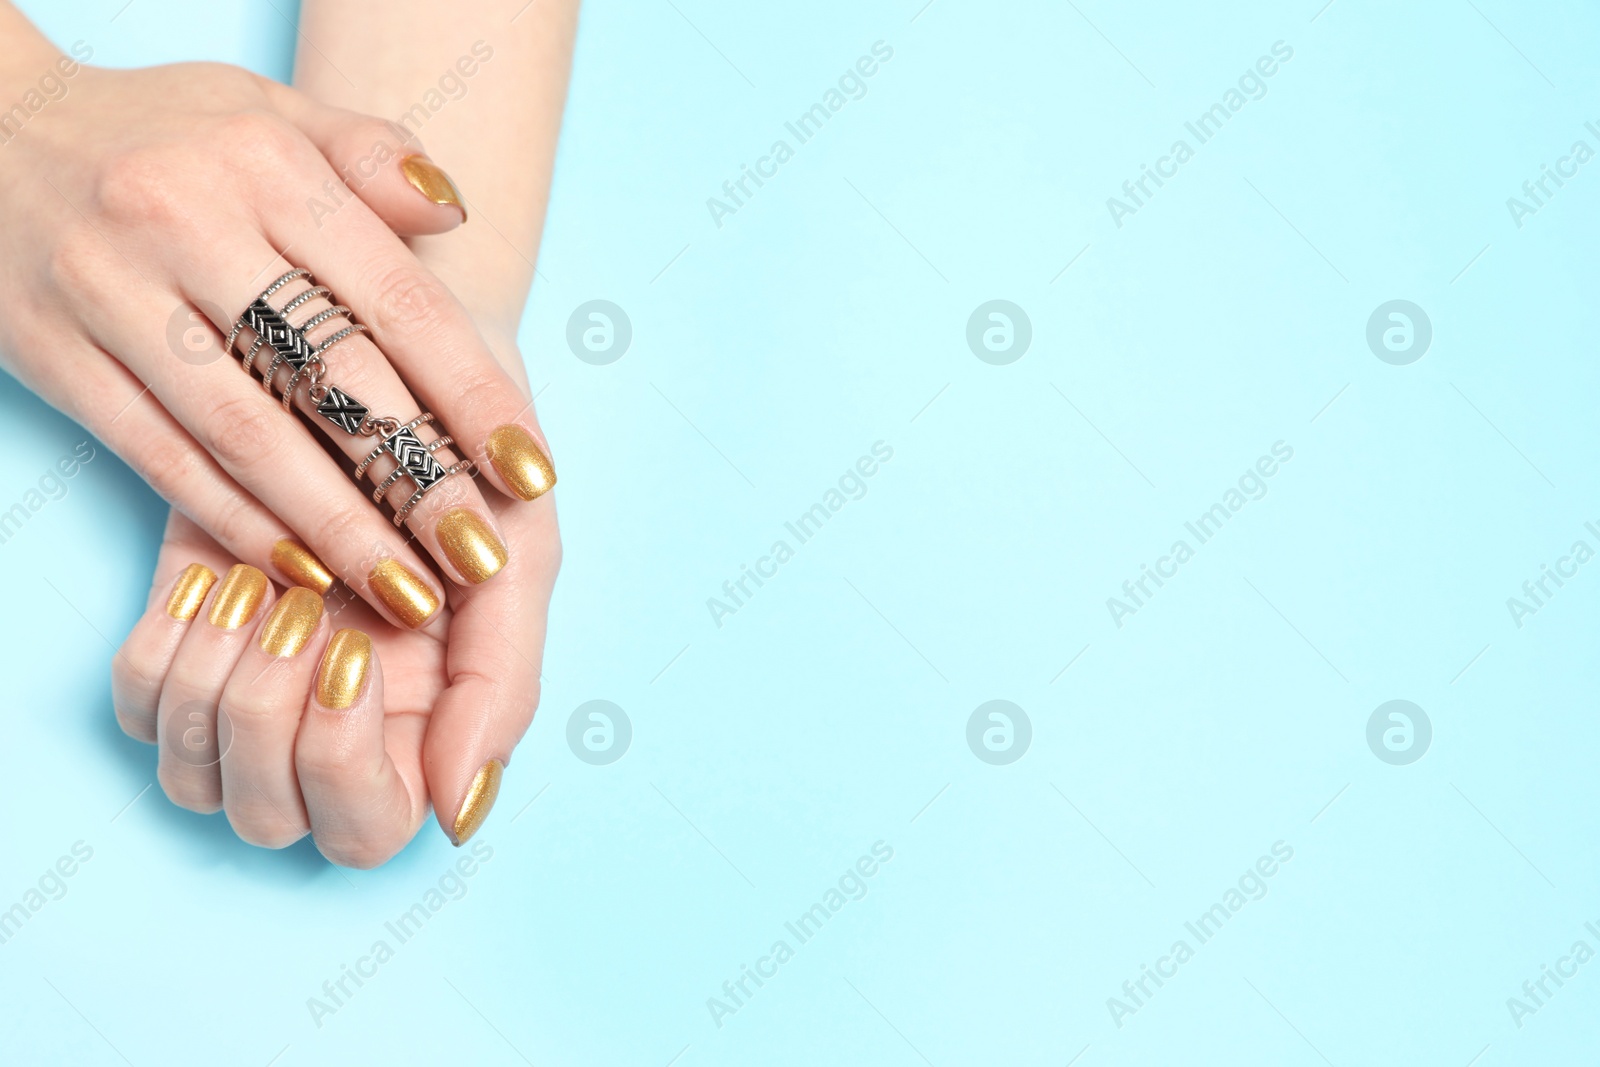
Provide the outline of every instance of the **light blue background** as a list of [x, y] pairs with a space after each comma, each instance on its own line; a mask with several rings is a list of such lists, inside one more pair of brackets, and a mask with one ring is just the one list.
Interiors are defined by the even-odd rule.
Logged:
[[[382, 870], [336, 871], [306, 842], [281, 854], [254, 850], [152, 790], [154, 751], [120, 736], [109, 712], [108, 660], [143, 606], [165, 508], [106, 451], [0, 551], [7, 674], [0, 909], [81, 839], [95, 855], [0, 953], [0, 1061], [26, 1063], [935, 1064], [1543, 1064], [1576, 1062], [1600, 1045], [1600, 962], [1587, 965], [1518, 1029], [1505, 1003], [1600, 921], [1594, 672], [1600, 565], [1588, 566], [1519, 630], [1505, 603], [1599, 519], [1593, 346], [1600, 163], [1590, 164], [1519, 230], [1505, 202], [1600, 119], [1600, 18], [1580, 3], [1318, 1], [1216, 5], [923, 1], [774, 5], [649, 0], [586, 10], [546, 239], [522, 340], [559, 463], [566, 563], [553, 608], [544, 703], [482, 837], [495, 851], [466, 890], [319, 1029], [305, 1006], [460, 856], [431, 828]], [[285, 3], [27, 3], [57, 41], [87, 40], [110, 66], [210, 57], [285, 75], [293, 43]], [[1105, 602], [1280, 439], [1295, 458], [1135, 616], [1115, 627]], [[1115, 226], [1104, 203], [1281, 39], [1294, 57], [1138, 214]], [[880, 439], [895, 457], [737, 614], [714, 626], [705, 604]], [[880, 39], [895, 56], [745, 207], [716, 227], [705, 204]], [[707, 1002], [880, 839], [895, 858], [736, 1014], [714, 1024]], [[1136, 1014], [1115, 1025], [1106, 1001], [1160, 955], [1278, 840], [1294, 858]], [[7, 381], [5, 507], [85, 435]], [[589, 699], [615, 700], [633, 720], [632, 748], [609, 767], [582, 763], [566, 745], [567, 717]], [[966, 745], [967, 717], [988, 699], [1014, 700], [1032, 720], [1031, 748], [1008, 767], [982, 763]], [[1391, 298], [1419, 303], [1435, 329], [1424, 359], [1391, 367], [1366, 347], [1367, 317]], [[1425, 708], [1435, 736], [1420, 762], [1388, 766], [1366, 746], [1368, 715], [1396, 697]], [[594, 367], [566, 347], [567, 317], [592, 298], [625, 308], [635, 336], [622, 360]], [[972, 309], [998, 297], [1026, 309], [1034, 341], [1017, 363], [982, 363], [964, 340]]]

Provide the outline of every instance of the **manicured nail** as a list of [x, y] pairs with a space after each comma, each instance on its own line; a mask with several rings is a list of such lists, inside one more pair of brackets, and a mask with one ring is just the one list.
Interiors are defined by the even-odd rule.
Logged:
[[192, 620], [197, 614], [206, 596], [216, 580], [216, 575], [210, 568], [198, 563], [192, 563], [178, 577], [165, 607], [170, 617], [183, 621]]
[[396, 560], [382, 560], [368, 575], [369, 584], [380, 601], [408, 627], [415, 628], [427, 621], [439, 609], [440, 601], [432, 588], [413, 572]]
[[289, 589], [274, 607], [263, 626], [259, 639], [259, 648], [273, 656], [291, 657], [301, 652], [316, 632], [323, 613], [323, 599], [310, 589], [296, 586]]
[[505, 766], [497, 759], [490, 759], [480, 770], [475, 777], [454, 823], [453, 842], [458, 848], [474, 835], [487, 818], [498, 794]]
[[456, 508], [445, 513], [437, 523], [436, 534], [446, 556], [459, 572], [471, 583], [479, 584], [493, 576], [504, 566], [508, 559], [506, 548], [488, 525], [472, 511], [464, 508]]
[[331, 709], [344, 709], [350, 707], [360, 695], [372, 657], [371, 639], [363, 632], [351, 629], [341, 629], [334, 635], [320, 665], [316, 681], [317, 700], [324, 707]]
[[263, 572], [247, 564], [235, 564], [223, 579], [215, 597], [208, 617], [211, 624], [225, 630], [235, 630], [251, 620], [268, 592], [269, 582]]
[[486, 446], [486, 452], [495, 469], [521, 499], [530, 502], [552, 489], [556, 482], [556, 475], [549, 459], [539, 448], [533, 438], [522, 427], [513, 424], [499, 427], [490, 434]]
[[320, 560], [300, 543], [284, 538], [275, 543], [271, 553], [271, 561], [277, 570], [296, 585], [315, 591], [319, 595], [326, 593], [333, 583], [334, 577]]
[[467, 212], [459, 191], [449, 175], [426, 157], [421, 155], [411, 155], [402, 160], [401, 169], [408, 182], [424, 196], [435, 204], [452, 206], [460, 210], [465, 221]]

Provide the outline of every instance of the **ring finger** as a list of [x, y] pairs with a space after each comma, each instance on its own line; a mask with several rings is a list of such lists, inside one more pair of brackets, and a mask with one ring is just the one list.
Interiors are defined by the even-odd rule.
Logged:
[[[321, 443], [227, 359], [194, 366], [174, 359], [149, 345], [149, 337], [161, 337], [160, 300], [146, 300], [143, 318], [112, 317], [93, 323], [105, 349], [117, 353], [183, 427], [247, 493], [299, 535], [300, 542], [348, 586], [394, 623], [414, 629], [438, 618], [443, 592], [408, 540], [377, 511], [359, 486], [339, 472]], [[272, 253], [263, 245], [262, 261]]]
[[[375, 487], [369, 494], [374, 503], [385, 498], [446, 574], [459, 584], [476, 585], [496, 575], [508, 559], [494, 516], [469, 476], [470, 464], [454, 459], [463, 452], [437, 423], [422, 431], [433, 415], [424, 412], [398, 374], [345, 307], [331, 304], [329, 290], [290, 270], [272, 284], [283, 287], [266, 301], [276, 321], [296, 324], [301, 336], [276, 345], [251, 340], [243, 352], [276, 395], [292, 392], [295, 405]], [[298, 371], [282, 353], [297, 349], [305, 369]], [[230, 296], [243, 307], [256, 297], [235, 292]], [[303, 353], [313, 344], [316, 355], [307, 361]], [[247, 253], [234, 260], [247, 263]]]

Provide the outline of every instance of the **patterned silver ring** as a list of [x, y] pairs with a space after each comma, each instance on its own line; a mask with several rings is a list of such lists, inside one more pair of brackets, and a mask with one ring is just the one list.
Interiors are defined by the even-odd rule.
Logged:
[[[279, 370], [287, 365], [291, 373], [280, 394], [285, 410], [291, 410], [299, 382], [309, 382], [307, 394], [316, 413], [352, 436], [378, 436], [379, 444], [356, 466], [353, 475], [358, 484], [381, 456], [389, 455], [397, 464], [380, 482], [371, 495], [377, 504], [403, 478], [410, 478], [414, 488], [408, 500], [395, 511], [394, 523], [398, 528], [427, 493], [457, 472], [476, 473], [471, 460], [460, 460], [446, 468], [434, 454], [452, 446], [454, 439], [444, 433], [425, 443], [415, 431], [435, 419], [427, 411], [403, 424], [392, 418], [374, 416], [367, 406], [323, 379], [329, 368], [323, 356], [332, 348], [368, 330], [351, 318], [351, 308], [333, 302], [332, 290], [317, 284], [309, 271], [299, 267], [279, 277], [253, 301], [237, 319], [227, 340], [230, 351], [246, 328], [255, 335], [240, 363], [251, 375], [263, 346], [271, 348], [273, 355], [262, 375], [262, 387], [271, 393]], [[309, 286], [289, 299], [280, 309], [273, 306], [268, 299], [295, 281], [305, 279]], [[290, 313], [318, 299], [327, 299], [331, 305], [297, 324], [290, 321]], [[348, 322], [317, 343], [307, 335], [341, 316]]]

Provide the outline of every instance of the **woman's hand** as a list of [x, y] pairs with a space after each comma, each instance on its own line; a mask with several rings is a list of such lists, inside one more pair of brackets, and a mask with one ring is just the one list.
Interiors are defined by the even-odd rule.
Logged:
[[[495, 358], [460, 304], [397, 236], [440, 233], [460, 224], [466, 211], [447, 178], [386, 122], [321, 105], [281, 85], [223, 65], [191, 64], [128, 72], [76, 67], [64, 96], [45, 104], [0, 150], [0, 361], [17, 377], [98, 435], [232, 556], [278, 579], [325, 591], [336, 576], [393, 625], [438, 627], [447, 592], [419, 552], [461, 587], [478, 586], [508, 566], [507, 538], [499, 504], [536, 498], [553, 486], [554, 475], [527, 396]], [[344, 431], [315, 413], [302, 376], [297, 387], [284, 366], [271, 377], [306, 416], [298, 419], [222, 348], [235, 317], [278, 276], [296, 266], [310, 269], [372, 333], [351, 336], [327, 352], [325, 380], [400, 425], [429, 410], [504, 498], [463, 476], [447, 477], [417, 503], [400, 532], [374, 505], [370, 492], [398, 466], [385, 452], [366, 472], [366, 488], [350, 480], [329, 452], [350, 466], [372, 453], [380, 437]], [[57, 70], [58, 57], [49, 48], [15, 48], [0, 61], [0, 100], [20, 96], [31, 82], [29, 63]], [[391, 479], [387, 500], [397, 508], [414, 496], [410, 480]], [[291, 320], [299, 324], [331, 306], [319, 297], [299, 304]], [[324, 342], [346, 322], [330, 314], [309, 338]], [[0, 4], [0, 37], [16, 38], [15, 12]], [[253, 363], [258, 374], [274, 365], [270, 344]], [[278, 307], [308, 287], [302, 280], [276, 296]], [[454, 462], [449, 448], [436, 454], [446, 468]]]
[[[147, 608], [114, 661], [113, 694], [118, 720], [131, 736], [159, 745], [158, 780], [173, 802], [200, 813], [223, 809], [240, 838], [262, 847], [281, 848], [310, 833], [328, 860], [363, 869], [387, 861], [417, 833], [432, 800], [443, 831], [459, 846], [487, 817], [512, 749], [527, 727], [537, 698], [543, 621], [557, 561], [536, 558], [555, 535], [539, 511], [508, 505], [502, 519], [520, 552], [515, 565], [531, 567], [528, 580], [493, 584], [445, 616], [444, 634], [393, 628], [357, 599], [323, 598], [303, 587], [277, 592], [258, 569], [242, 564], [176, 511], [169, 520]], [[503, 697], [521, 712], [485, 715]]]

